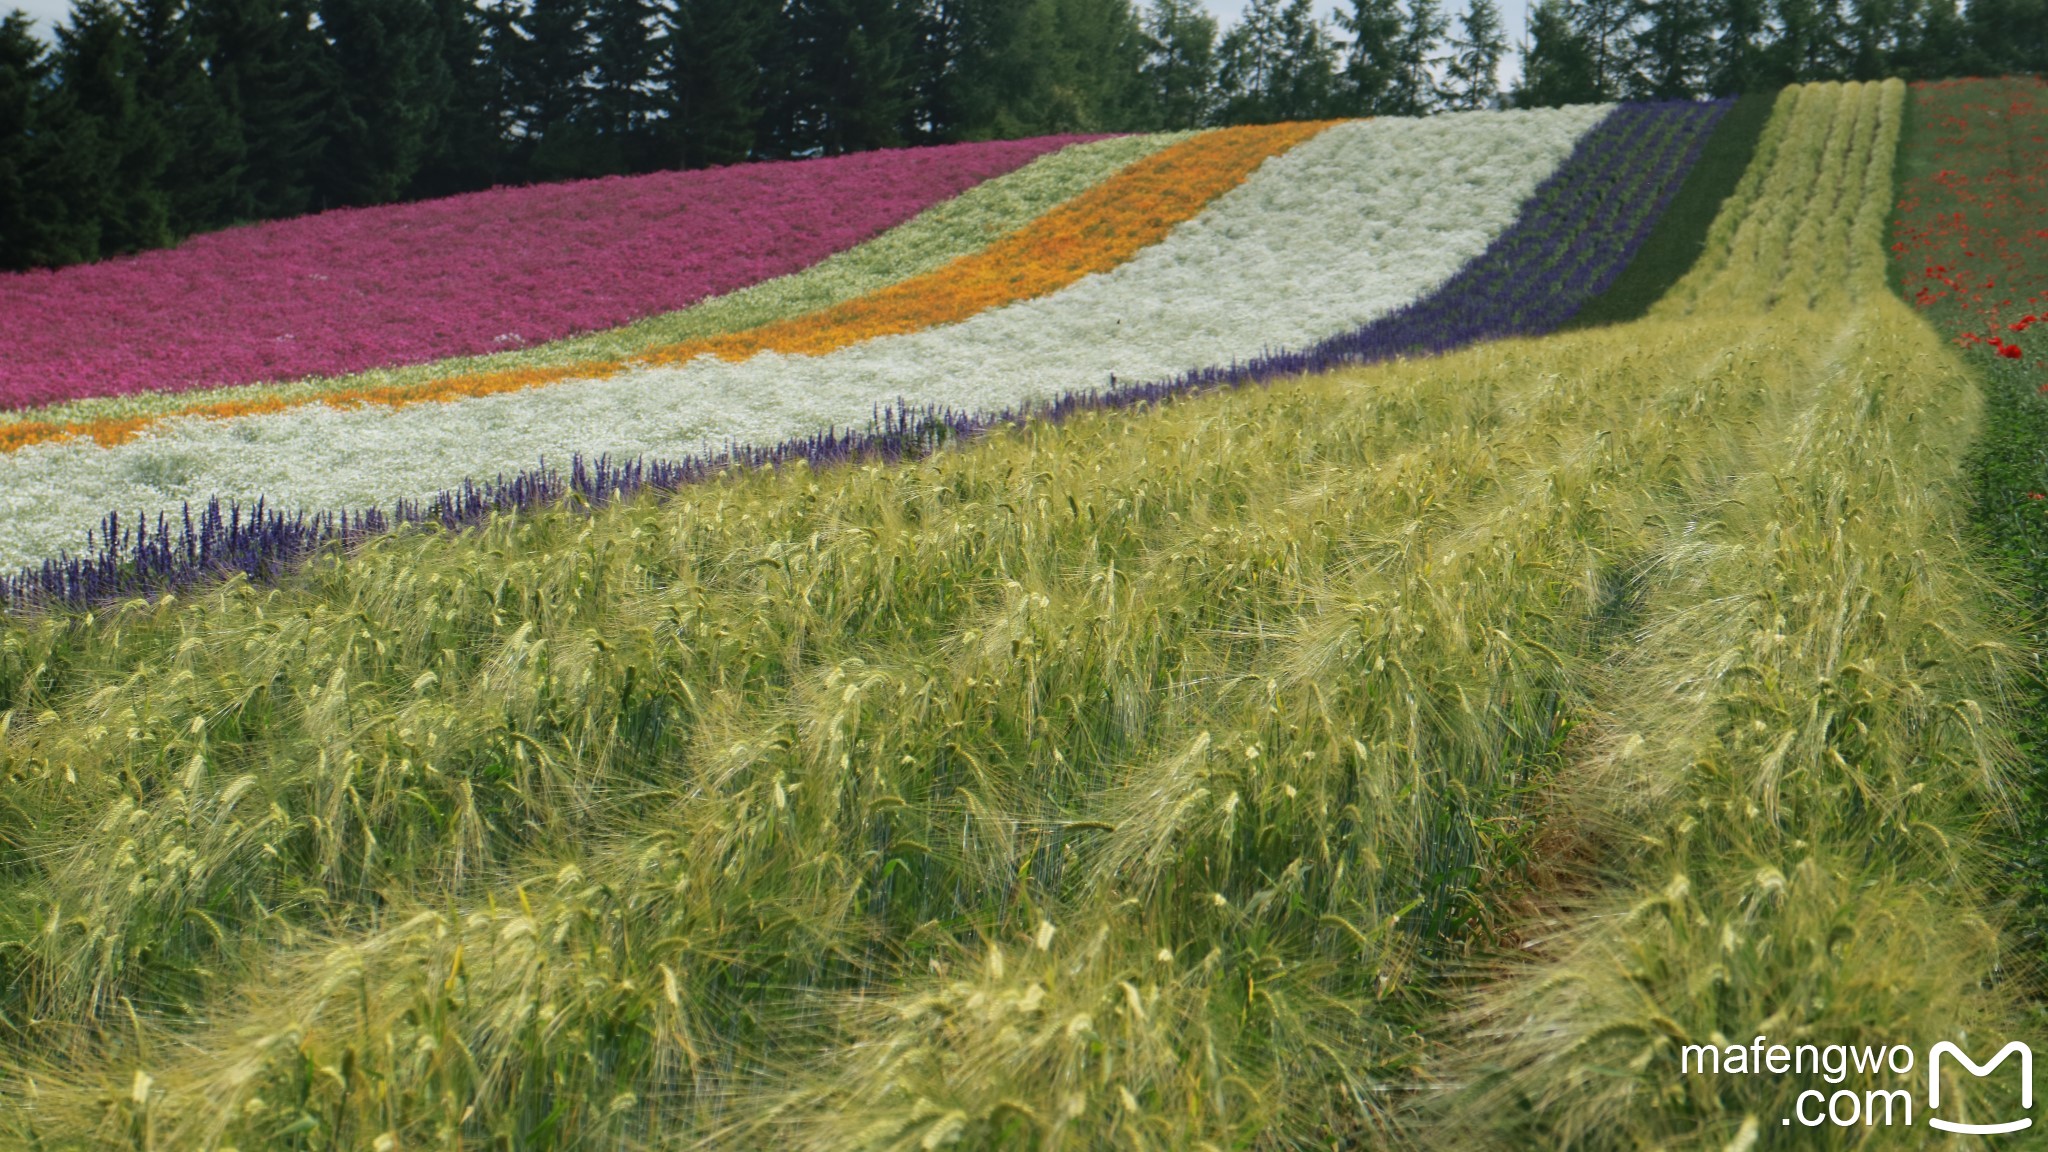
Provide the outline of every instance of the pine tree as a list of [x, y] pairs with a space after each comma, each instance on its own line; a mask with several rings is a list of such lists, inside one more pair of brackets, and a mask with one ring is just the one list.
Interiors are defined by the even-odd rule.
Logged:
[[1498, 8], [1492, 0], [1471, 0], [1461, 16], [1459, 34], [1450, 41], [1453, 51], [1446, 70], [1446, 102], [1449, 107], [1460, 109], [1480, 109], [1495, 107], [1499, 101], [1498, 69], [1506, 50], [1505, 33]]
[[180, 236], [217, 227], [232, 220], [228, 209], [243, 162], [240, 133], [224, 110], [204, 66], [210, 45], [193, 33], [192, 18], [184, 0], [126, 0], [122, 11], [142, 50], [141, 90], [169, 137], [170, 156], [162, 177], [172, 234]]
[[1393, 93], [1404, 68], [1403, 51], [1406, 20], [1397, 0], [1354, 0], [1349, 11], [1339, 10], [1337, 22], [1351, 37], [1346, 50], [1342, 84], [1347, 110], [1360, 115], [1383, 115], [1392, 113], [1395, 101]]
[[1709, 10], [1710, 28], [1714, 45], [1705, 78], [1705, 90], [1716, 97], [1763, 91], [1770, 68], [1766, 0], [1715, 0]]
[[97, 222], [96, 256], [105, 256], [163, 246], [171, 241], [169, 208], [161, 180], [170, 160], [172, 141], [139, 87], [144, 68], [141, 48], [121, 10], [109, 0], [78, 0], [67, 22], [57, 27], [56, 80], [76, 116], [64, 140], [64, 149], [86, 159], [91, 175], [79, 191], [75, 211]]
[[1538, 0], [1529, 16], [1529, 39], [1523, 50], [1523, 74], [1515, 92], [1515, 103], [1521, 107], [1550, 107], [1599, 101], [1606, 98], [1592, 45], [1574, 17], [1573, 0]]
[[332, 100], [335, 77], [325, 57], [326, 45], [312, 32], [310, 14], [298, 0], [193, 0], [193, 30], [208, 46], [208, 75], [229, 127], [225, 146], [242, 159], [221, 208], [227, 220], [244, 221], [295, 215], [315, 206], [314, 177], [324, 151], [323, 123]]
[[1694, 0], [1643, 0], [1642, 21], [1631, 34], [1633, 68], [1622, 90], [1633, 97], [1666, 100], [1694, 99], [1705, 88], [1713, 59], [1714, 46], [1711, 14]]
[[668, 13], [666, 115], [662, 128], [668, 161], [690, 167], [732, 163], [750, 158], [757, 150], [763, 90], [768, 78], [766, 55], [771, 38], [777, 33], [778, 0], [678, 0]]
[[839, 154], [901, 144], [914, 128], [916, 84], [912, 69], [916, 53], [917, 14], [910, 0], [792, 0], [787, 10], [781, 45], [786, 91], [771, 128], [777, 150], [790, 155]]
[[336, 81], [324, 128], [325, 146], [319, 181], [320, 199], [328, 204], [376, 204], [397, 200], [410, 187], [429, 152], [439, 116], [452, 91], [438, 38], [439, 26], [426, 0], [319, 0], [321, 28], [331, 44]]
[[1423, 115], [1435, 110], [1441, 100], [1432, 71], [1448, 29], [1448, 22], [1437, 5], [1437, 0], [1409, 0], [1398, 56], [1399, 67], [1388, 95], [1389, 113], [1397, 115]]
[[654, 162], [653, 120], [658, 101], [657, 84], [666, 48], [658, 18], [662, 14], [651, 0], [593, 0], [590, 22], [592, 36], [589, 127], [600, 145], [592, 161], [604, 172], [646, 171]]
[[1254, 0], [1242, 19], [1223, 39], [1220, 49], [1219, 86], [1223, 96], [1222, 120], [1227, 123], [1259, 123], [1316, 118], [1330, 114], [1337, 102], [1336, 49], [1328, 30], [1316, 16], [1309, 0], [1274, 0]]
[[443, 196], [490, 186], [497, 181], [504, 165], [504, 113], [499, 76], [485, 57], [486, 17], [472, 0], [429, 0], [439, 56], [438, 72], [445, 78], [445, 96], [429, 130], [420, 165], [407, 195], [414, 197]]
[[1151, 92], [1155, 124], [1166, 129], [1192, 129], [1208, 123], [1215, 111], [1217, 70], [1216, 48], [1217, 22], [1196, 0], [1155, 0], [1145, 19], [1149, 53], [1143, 74]]

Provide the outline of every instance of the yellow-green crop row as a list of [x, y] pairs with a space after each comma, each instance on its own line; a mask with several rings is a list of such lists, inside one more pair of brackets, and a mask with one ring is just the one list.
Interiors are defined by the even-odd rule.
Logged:
[[[2023, 1021], [2006, 975], [2015, 963], [1988, 892], [1984, 837], [1999, 835], [2010, 760], [2003, 688], [2028, 656], [1998, 624], [1996, 591], [1972, 571], [1964, 544], [1963, 464], [1980, 409], [1976, 386], [1940, 339], [1886, 289], [1882, 246], [1904, 90], [1897, 84], [1789, 89], [1705, 262], [1642, 322], [1609, 335], [1701, 381], [1695, 404], [1671, 410], [1672, 449], [1698, 477], [1694, 499], [1651, 531], [1636, 566], [1636, 623], [1603, 672], [1586, 678], [1593, 722], [1579, 763], [1556, 778], [1556, 834], [1576, 838], [1598, 888], [1561, 900], [1532, 953], [1480, 997], [1461, 1055], [1478, 1088], [1458, 1102], [1461, 1116], [1516, 1115], [1505, 1143], [1579, 1148], [1926, 1147], [1925, 1064], [1913, 1076], [1851, 1068], [1845, 1081], [1761, 1074], [1684, 1073], [1685, 1046], [1903, 1045], [1921, 1055], [1942, 1039], [1995, 1050]], [[1923, 1109], [1913, 1123], [1808, 1126], [1795, 1096], [1814, 1087], [1855, 1096], [1904, 1088]], [[1942, 1105], [1944, 1119], [2003, 1119], [2011, 1082]], [[1755, 394], [1764, 411], [1745, 425], [1710, 418], [1712, 388]]]
[[1753, 1033], [1916, 1044], [1965, 1026], [1976, 1042], [2010, 1026], [1976, 844], [1996, 813], [2005, 755], [1997, 691], [2013, 653], [1955, 536], [1955, 474], [1975, 421], [1974, 390], [1939, 342], [1884, 291], [1880, 240], [1903, 90], [1896, 83], [1790, 89], [1703, 265], [1645, 322], [1009, 430], [914, 463], [739, 474], [655, 501], [504, 517], [468, 535], [410, 530], [319, 561], [285, 584], [0, 624], [2, 842], [0, 1038], [14, 1084], [0, 1132], [37, 1147], [1014, 1148], [1741, 1146], [1788, 1112], [1770, 1082], [1681, 1078], [1674, 1045]]

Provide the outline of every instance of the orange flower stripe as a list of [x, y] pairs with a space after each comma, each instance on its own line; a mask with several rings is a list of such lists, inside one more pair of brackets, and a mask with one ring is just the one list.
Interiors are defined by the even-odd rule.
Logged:
[[0, 425], [0, 452], [58, 439], [87, 436], [105, 447], [126, 442], [160, 420], [182, 417], [223, 418], [274, 413], [318, 403], [344, 408], [454, 401], [528, 389], [572, 379], [602, 378], [638, 367], [683, 363], [708, 355], [735, 362], [766, 352], [817, 356], [872, 339], [963, 321], [984, 311], [1053, 293], [1088, 275], [1115, 269], [1246, 179], [1262, 163], [1325, 130], [1327, 121], [1212, 130], [1141, 160], [977, 254], [965, 256], [931, 272], [826, 309], [740, 332], [683, 342], [626, 359], [478, 373], [417, 384], [346, 390], [300, 398], [273, 397], [198, 405], [172, 413], [74, 423], [28, 422]]

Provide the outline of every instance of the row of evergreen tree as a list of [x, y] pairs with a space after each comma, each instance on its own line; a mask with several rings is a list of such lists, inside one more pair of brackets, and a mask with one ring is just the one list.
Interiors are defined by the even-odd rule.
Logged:
[[0, 21], [0, 267], [53, 266], [154, 247], [220, 225], [523, 182], [1037, 133], [1153, 129], [1359, 114], [1420, 114], [1442, 109], [1729, 93], [1806, 79], [2048, 70], [2048, 0], [1699, 0], [1539, 0], [1531, 15], [1520, 84], [1503, 94], [1497, 81], [1509, 44], [1495, 0], [1468, 0], [1453, 14], [1438, 0], [1348, 0], [1326, 21], [1312, 0], [1255, 0], [1228, 30], [1190, 0], [832, 0], [79, 0], [47, 45], [20, 12]]

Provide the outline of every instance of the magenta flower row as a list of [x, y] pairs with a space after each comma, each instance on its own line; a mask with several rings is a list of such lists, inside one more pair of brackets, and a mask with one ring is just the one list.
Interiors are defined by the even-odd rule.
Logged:
[[506, 350], [623, 324], [796, 271], [874, 236], [936, 203], [1083, 138], [1051, 138], [953, 145], [487, 191], [417, 204], [337, 211], [204, 235], [173, 249], [55, 271], [0, 275], [0, 410], [84, 398], [285, 380]]

